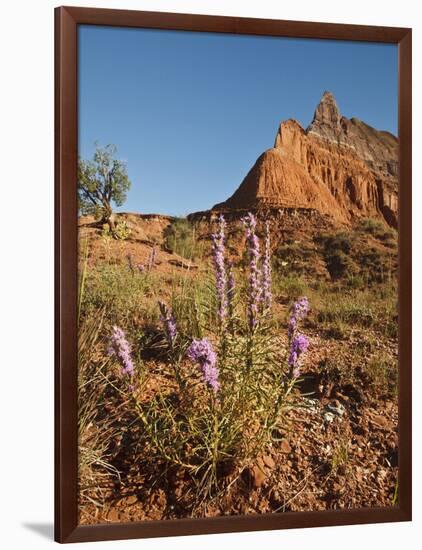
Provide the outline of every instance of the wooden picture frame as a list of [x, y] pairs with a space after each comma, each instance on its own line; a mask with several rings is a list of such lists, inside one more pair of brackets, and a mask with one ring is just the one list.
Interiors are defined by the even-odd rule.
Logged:
[[[55, 490], [55, 540], [61, 543], [181, 535], [341, 525], [404, 521], [411, 521], [412, 492], [411, 431], [411, 136], [412, 89], [411, 84], [411, 29], [257, 19], [72, 7], [60, 7], [55, 10]], [[398, 45], [399, 67], [399, 359], [399, 504], [395, 507], [271, 514], [194, 519], [91, 525], [78, 525], [78, 448], [77, 415], [77, 160], [78, 143], [77, 52], [77, 27], [81, 24], [239, 34], [391, 43]]]

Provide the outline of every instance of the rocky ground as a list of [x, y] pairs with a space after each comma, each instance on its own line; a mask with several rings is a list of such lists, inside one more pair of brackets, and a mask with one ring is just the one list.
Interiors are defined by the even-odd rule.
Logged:
[[[280, 434], [281, 441], [277, 443], [240, 476], [227, 495], [198, 509], [192, 508], [192, 483], [182, 470], [169, 470], [151, 469], [141, 451], [128, 446], [121, 449], [116, 462], [122, 477], [119, 482], [107, 480], [105, 486], [107, 496], [103, 507], [86, 501], [81, 508], [81, 523], [121, 522], [168, 519], [184, 517], [209, 517], [232, 514], [282, 513], [288, 511], [303, 511], [380, 506], [392, 506], [396, 501], [398, 467], [397, 403], [393, 400], [365, 394], [365, 379], [360, 380], [354, 385], [343, 386], [324, 381], [319, 373], [304, 372], [303, 379], [294, 398], [296, 407], [289, 412], [285, 419], [285, 431]], [[318, 354], [310, 352], [307, 363], [315, 363], [321, 351], [320, 345]], [[313, 338], [313, 348], [316, 349], [317, 339]]]

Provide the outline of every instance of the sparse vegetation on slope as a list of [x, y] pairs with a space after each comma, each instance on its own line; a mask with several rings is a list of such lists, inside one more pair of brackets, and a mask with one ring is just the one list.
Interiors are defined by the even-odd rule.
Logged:
[[[397, 471], [397, 337], [395, 236], [387, 247], [383, 228], [368, 230], [365, 221], [348, 234], [327, 228], [303, 232], [299, 226], [281, 233], [269, 217], [272, 285], [264, 284], [266, 228], [264, 220], [245, 228], [240, 220], [208, 226], [177, 220], [117, 214], [117, 223], [125, 222], [131, 231], [124, 240], [106, 237], [98, 227], [81, 226], [80, 365], [80, 511], [82, 523], [210, 516], [231, 513], [260, 513], [393, 504], [396, 487]], [[311, 307], [300, 328], [291, 319], [292, 305], [306, 295]], [[333, 251], [341, 251], [354, 268], [329, 271]], [[257, 296], [266, 287], [264, 303]], [[378, 260], [367, 251], [377, 250]]]

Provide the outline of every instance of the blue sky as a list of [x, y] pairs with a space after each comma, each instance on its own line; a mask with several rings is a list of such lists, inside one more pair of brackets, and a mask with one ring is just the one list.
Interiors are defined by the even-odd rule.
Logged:
[[127, 201], [120, 211], [163, 213], [181, 215], [209, 208], [232, 194], [260, 154], [273, 145], [276, 131], [281, 120], [294, 117], [305, 127], [310, 123], [315, 108], [325, 89], [334, 94], [342, 114], [348, 117], [356, 116], [376, 128], [397, 134], [397, 49], [394, 45], [194, 33], [181, 31], [165, 31], [88, 26], [80, 26], [79, 31], [79, 154], [85, 158], [92, 158], [95, 140], [102, 145], [113, 143], [118, 147], [118, 156], [126, 161], [132, 185]]

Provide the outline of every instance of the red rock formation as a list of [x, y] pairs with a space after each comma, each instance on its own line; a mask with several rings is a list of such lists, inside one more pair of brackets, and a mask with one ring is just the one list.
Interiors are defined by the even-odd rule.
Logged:
[[280, 125], [273, 148], [266, 151], [258, 159], [237, 190], [226, 202], [214, 205], [213, 210], [256, 208], [266, 207], [279, 208], [312, 208], [329, 215], [336, 221], [347, 224], [357, 217], [383, 217], [390, 225], [397, 226], [397, 192], [398, 140], [392, 134], [376, 130], [355, 118], [349, 119], [341, 116], [332, 93], [325, 92], [309, 127], [305, 130], [294, 120], [283, 121]]

